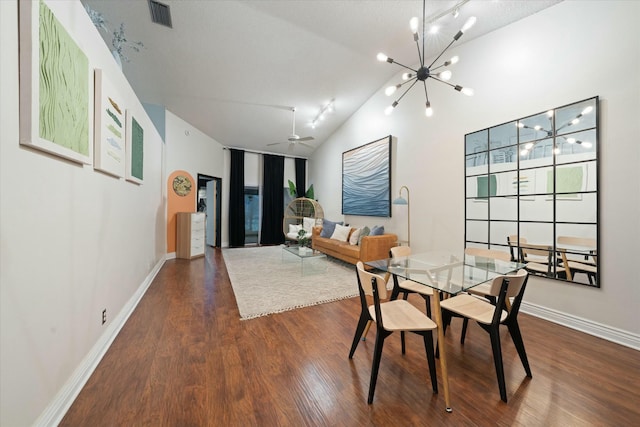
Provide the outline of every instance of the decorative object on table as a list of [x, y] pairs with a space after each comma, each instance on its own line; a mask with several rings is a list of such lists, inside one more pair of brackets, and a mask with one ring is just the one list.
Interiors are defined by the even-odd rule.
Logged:
[[124, 49], [129, 48], [136, 52], [140, 52], [144, 45], [141, 41], [132, 41], [127, 39], [124, 23], [121, 23], [116, 30], [111, 31], [108, 25], [108, 22], [101, 13], [93, 9], [87, 5], [85, 5], [85, 9], [96, 28], [105, 32], [111, 35], [111, 51], [114, 58], [120, 69], [122, 69], [122, 61], [129, 62], [131, 61], [126, 55]]
[[126, 168], [125, 157], [125, 111], [122, 104], [123, 98], [116, 87], [104, 73], [101, 69], [95, 69], [94, 126], [94, 168], [117, 177], [124, 177]]
[[43, 2], [19, 1], [19, 17], [20, 119], [20, 144], [31, 147], [83, 164], [91, 164], [93, 158], [92, 135], [90, 129], [90, 95], [93, 89], [93, 80], [90, 74], [88, 58], [63, 26], [49, 7]]
[[172, 186], [174, 191], [177, 195], [182, 197], [187, 196], [191, 192], [192, 186], [191, 180], [187, 177], [183, 175], [179, 175], [174, 178]]
[[[301, 276], [299, 262], [283, 262], [283, 250], [281, 246], [266, 246], [266, 247], [222, 249], [222, 252], [238, 307], [241, 319], [244, 320], [353, 297], [359, 292], [354, 284], [353, 266], [327, 258], [320, 261], [326, 263], [326, 273], [319, 275]], [[267, 276], [274, 280], [266, 280]]]
[[308, 247], [310, 244], [311, 238], [311, 234], [306, 231], [307, 230], [301, 229], [299, 229], [297, 237], [299, 246], [302, 248], [304, 247]]
[[126, 180], [138, 184], [143, 184], [144, 155], [144, 130], [135, 118], [133, 114], [130, 110], [127, 110], [126, 115], [126, 139], [125, 143], [126, 149]]
[[[409, 190], [407, 186], [402, 186], [399, 191], [399, 196], [391, 202], [395, 205], [407, 205], [407, 246], [410, 246], [410, 195]], [[402, 197], [402, 189], [406, 190], [407, 195], [406, 199]]]
[[391, 217], [391, 192], [390, 188], [391, 176], [391, 157], [392, 135], [386, 137], [342, 153], [342, 168], [343, 172], [342, 183], [342, 215], [353, 215], [387, 217]]
[[433, 111], [428, 95], [426, 80], [430, 78], [450, 86], [456, 90], [470, 96], [473, 95], [473, 90], [459, 85], [455, 85], [448, 82], [452, 75], [451, 70], [436, 71], [454, 64], [458, 61], [457, 55], [434, 68], [434, 65], [454, 42], [458, 40], [463, 34], [475, 24], [476, 19], [473, 15], [468, 19], [462, 28], [456, 34], [453, 39], [433, 61], [429, 66], [425, 65], [426, 54], [425, 47], [426, 24], [434, 22], [446, 15], [456, 13], [456, 17], [460, 10], [460, 6], [467, 1], [463, 1], [455, 5], [450, 9], [427, 20], [426, 13], [426, 0], [423, 0], [422, 33], [422, 51], [420, 48], [420, 36], [418, 35], [419, 27], [419, 18], [413, 17], [410, 21], [410, 26], [417, 48], [420, 67], [417, 70], [397, 62], [383, 53], [378, 53], [377, 59], [382, 62], [395, 63], [409, 71], [402, 75], [403, 82], [386, 88], [385, 95], [390, 96], [403, 86], [410, 83], [410, 85], [394, 103], [385, 109], [385, 115], [391, 114], [399, 102], [414, 85], [419, 81], [423, 82], [426, 100], [426, 108], [425, 113], [427, 117], [433, 116]]

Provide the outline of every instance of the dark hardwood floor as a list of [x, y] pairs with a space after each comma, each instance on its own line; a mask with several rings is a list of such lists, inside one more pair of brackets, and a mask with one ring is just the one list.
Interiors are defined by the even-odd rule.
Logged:
[[[347, 359], [359, 312], [359, 303], [355, 298], [240, 322], [235, 299], [220, 250], [208, 249], [206, 259], [167, 261], [61, 423], [62, 426], [404, 426], [439, 425], [464, 426], [640, 426], [640, 352], [521, 313], [521, 329], [534, 377], [528, 380], [505, 327], [502, 337], [508, 404], [500, 400], [488, 335], [476, 325], [470, 323], [465, 346], [459, 345], [460, 320], [455, 318], [446, 338], [453, 413], [446, 413], [443, 393], [432, 394], [423, 344], [417, 335], [408, 334], [406, 356], [401, 354], [399, 337], [386, 339], [373, 405], [366, 404], [375, 332], [373, 328], [367, 341], [361, 342], [352, 360]], [[421, 297], [412, 301], [422, 309]], [[439, 390], [443, 389], [438, 365]], [[266, 270], [265, 280], [273, 279]]]

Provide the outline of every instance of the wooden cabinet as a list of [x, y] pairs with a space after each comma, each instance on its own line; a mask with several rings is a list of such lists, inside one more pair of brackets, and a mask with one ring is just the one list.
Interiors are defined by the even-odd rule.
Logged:
[[205, 213], [178, 212], [177, 215], [177, 237], [176, 258], [190, 259], [204, 255], [205, 247]]

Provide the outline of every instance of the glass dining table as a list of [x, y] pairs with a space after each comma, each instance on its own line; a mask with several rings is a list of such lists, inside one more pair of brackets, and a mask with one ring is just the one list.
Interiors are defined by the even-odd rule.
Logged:
[[[400, 291], [398, 284], [398, 279], [407, 279], [431, 288], [434, 292], [433, 305], [434, 320], [438, 326], [438, 342], [444, 343], [444, 333], [440, 303], [441, 299], [456, 295], [492, 279], [499, 275], [507, 274], [522, 268], [525, 264], [476, 256], [467, 255], [462, 252], [458, 253], [450, 251], [430, 251], [422, 253], [412, 254], [406, 257], [398, 257], [364, 262], [367, 266], [382, 272], [390, 274], [393, 278], [393, 288], [390, 299], [396, 299]], [[447, 412], [452, 412], [450, 398], [445, 345], [439, 345], [439, 361], [441, 368], [445, 402]]]

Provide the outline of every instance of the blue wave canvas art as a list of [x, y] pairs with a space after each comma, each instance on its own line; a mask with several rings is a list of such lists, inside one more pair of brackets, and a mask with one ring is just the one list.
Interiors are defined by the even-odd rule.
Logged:
[[383, 138], [343, 153], [343, 177], [342, 200], [342, 214], [347, 215], [354, 215], [384, 217], [391, 217], [391, 197], [390, 190], [391, 168], [391, 136]]

